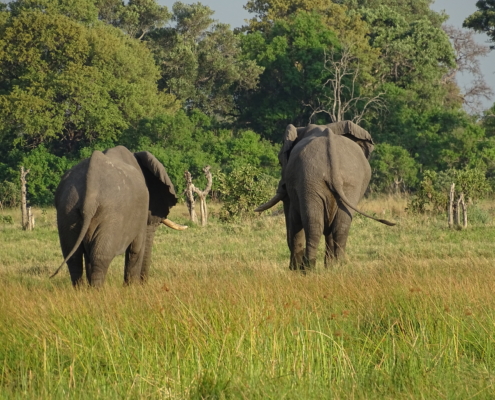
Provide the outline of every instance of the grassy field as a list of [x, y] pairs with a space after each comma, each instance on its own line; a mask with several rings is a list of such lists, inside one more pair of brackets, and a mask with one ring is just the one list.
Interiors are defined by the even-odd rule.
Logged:
[[[407, 215], [405, 199], [363, 200], [360, 208], [399, 223], [392, 228], [358, 216], [351, 229], [347, 260], [326, 271], [323, 267], [323, 247], [316, 272], [305, 275], [289, 271], [283, 215], [264, 215], [250, 222], [225, 224], [212, 217], [208, 228], [195, 227], [181, 233], [161, 227], [156, 237], [150, 282], [143, 286], [123, 287], [123, 256], [114, 260], [103, 290], [73, 289], [66, 269], [51, 281], [48, 277], [62, 261], [53, 209], [35, 210], [36, 227], [34, 232], [21, 231], [18, 210], [0, 210], [0, 216], [13, 215], [14, 225], [0, 223], [0, 398], [58, 399], [156, 399], [495, 399], [495, 203], [487, 202], [470, 212], [472, 223], [467, 230], [448, 230], [445, 218]], [[185, 206], [174, 207], [172, 217], [179, 224], [188, 221]]]

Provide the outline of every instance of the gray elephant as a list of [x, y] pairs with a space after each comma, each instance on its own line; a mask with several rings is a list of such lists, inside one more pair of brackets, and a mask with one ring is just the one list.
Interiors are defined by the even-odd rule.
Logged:
[[181, 230], [187, 228], [174, 223], [166, 218], [170, 210], [177, 202], [175, 191], [163, 165], [149, 152], [132, 153], [122, 145], [102, 152], [97, 151], [64, 174], [55, 194], [55, 202], [60, 243], [65, 260], [52, 276], [53, 278], [67, 262], [73, 286], [82, 283], [84, 257], [87, 281], [93, 286], [101, 286], [104, 282], [108, 268], [114, 257], [125, 252], [125, 264], [124, 279], [125, 283], [146, 280], [150, 268], [152, 247], [155, 231], [159, 224], [163, 223], [172, 228]]
[[283, 146], [279, 153], [279, 160], [282, 167], [282, 176], [275, 197], [254, 210], [260, 212], [268, 209], [283, 200], [287, 232], [287, 240], [291, 255], [289, 268], [295, 270], [315, 267], [317, 250], [321, 236], [325, 236], [326, 243], [325, 266], [329, 265], [332, 259], [341, 257], [344, 253], [351, 223], [354, 212], [358, 212], [368, 217], [388, 225], [396, 225], [385, 220], [377, 219], [358, 210], [356, 206], [365, 193], [371, 177], [371, 170], [368, 160], [374, 146], [373, 141], [368, 132], [350, 121], [343, 121], [323, 126], [315, 125], [299, 128], [289, 125], [286, 129]]

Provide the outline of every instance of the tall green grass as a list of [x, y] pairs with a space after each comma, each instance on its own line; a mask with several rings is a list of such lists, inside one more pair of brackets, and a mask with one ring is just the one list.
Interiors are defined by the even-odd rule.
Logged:
[[[283, 216], [269, 214], [245, 223], [223, 224], [212, 218], [207, 228], [193, 226], [183, 233], [160, 228], [155, 243], [152, 275], [148, 285], [123, 287], [123, 257], [113, 261], [104, 289], [72, 289], [67, 271], [49, 281], [48, 275], [62, 262], [53, 210], [36, 210], [37, 226], [34, 232], [22, 232], [16, 211], [2, 211], [14, 217], [15, 225], [0, 224], [0, 398], [229, 399], [340, 399], [344, 398], [411, 399], [421, 398], [442, 399], [494, 398], [495, 392], [495, 235], [492, 210], [488, 202], [483, 211], [486, 218], [463, 231], [447, 230], [445, 218], [411, 216], [404, 212], [405, 200], [381, 199], [362, 203], [363, 210], [398, 220], [398, 226], [390, 227], [356, 216], [349, 239], [347, 260], [326, 271], [323, 267], [323, 245], [317, 271], [304, 275], [289, 271]], [[173, 219], [183, 223], [188, 219], [186, 209], [180, 206], [173, 209]]]

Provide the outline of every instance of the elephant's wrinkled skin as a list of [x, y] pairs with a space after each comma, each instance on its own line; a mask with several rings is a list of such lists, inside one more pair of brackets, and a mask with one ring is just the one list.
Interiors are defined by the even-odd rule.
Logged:
[[[379, 220], [359, 211], [356, 206], [365, 193], [371, 177], [371, 169], [367, 158], [373, 149], [373, 143], [371, 137], [366, 131], [349, 121], [345, 121], [325, 126], [311, 125], [304, 128], [295, 128], [292, 124], [287, 127], [282, 148], [279, 154], [279, 159], [282, 166], [282, 177], [276, 195], [268, 202], [258, 207], [255, 211], [263, 211], [283, 200], [287, 231], [287, 241], [291, 254], [290, 269], [303, 269], [315, 267], [318, 246], [321, 236], [325, 236], [326, 243], [325, 266], [329, 265], [331, 259], [340, 257], [344, 254], [353, 214], [357, 211], [368, 217], [389, 225], [395, 225], [385, 220]], [[334, 130], [340, 133], [335, 135]]]
[[114, 257], [125, 252], [125, 266], [124, 279], [126, 283], [146, 280], [151, 262], [151, 252], [155, 231], [160, 222], [165, 222], [170, 210], [177, 202], [174, 188], [163, 165], [149, 152], [132, 153], [122, 145], [102, 152], [96, 150], [89, 159], [84, 160], [65, 173], [55, 193], [58, 229], [64, 262], [54, 275], [67, 262], [73, 286], [83, 282], [83, 256], [85, 261], [86, 277], [91, 286], [101, 286], [104, 282], [108, 267]]

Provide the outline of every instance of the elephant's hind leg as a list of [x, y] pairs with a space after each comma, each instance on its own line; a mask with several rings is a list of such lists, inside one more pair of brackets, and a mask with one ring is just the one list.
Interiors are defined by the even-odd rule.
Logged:
[[335, 257], [334, 244], [333, 236], [332, 232], [326, 233], [325, 231], [325, 255], [324, 264], [325, 268], [329, 268], [331, 265]]
[[339, 209], [332, 225], [332, 232], [334, 244], [334, 254], [337, 259], [345, 257], [345, 250], [351, 224], [352, 220], [352, 215], [345, 209]]
[[83, 284], [83, 251], [81, 246], [68, 261], [67, 263], [71, 279], [72, 285], [77, 286]]
[[294, 270], [304, 269], [303, 259], [304, 255], [304, 242], [305, 236], [301, 219], [298, 213], [291, 213], [290, 221], [287, 227], [287, 238], [288, 244], [291, 254], [289, 269]]
[[308, 209], [303, 214], [303, 223], [306, 239], [306, 246], [304, 260], [304, 267], [310, 269], [315, 269], [317, 256], [319, 243], [322, 235], [323, 235], [323, 210], [319, 209]]
[[135, 283], [141, 281], [141, 272], [144, 254], [144, 248], [145, 244], [144, 235], [139, 235], [129, 246], [126, 251], [125, 256], [125, 261], [124, 280], [125, 284]]
[[99, 287], [103, 286], [108, 268], [113, 258], [92, 258], [91, 262], [87, 266], [87, 276], [89, 285], [95, 287]]

